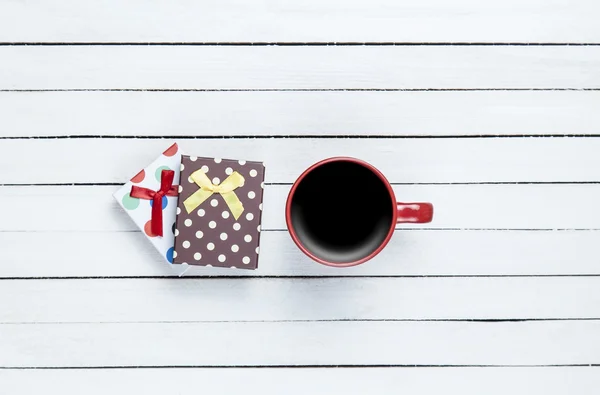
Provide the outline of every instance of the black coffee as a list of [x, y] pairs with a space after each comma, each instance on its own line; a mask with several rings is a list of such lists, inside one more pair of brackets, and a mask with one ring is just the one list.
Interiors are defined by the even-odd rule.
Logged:
[[337, 161], [324, 164], [316, 168], [304, 177], [298, 186], [291, 201], [291, 224], [302, 245], [316, 256], [324, 260], [335, 263], [347, 263], [356, 261], [366, 257], [376, 250], [386, 238], [392, 225], [395, 204], [392, 200], [385, 183], [369, 169], [359, 164], [348, 161]]

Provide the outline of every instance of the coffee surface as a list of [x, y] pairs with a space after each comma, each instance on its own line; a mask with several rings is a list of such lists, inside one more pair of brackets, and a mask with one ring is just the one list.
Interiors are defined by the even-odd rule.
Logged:
[[337, 263], [347, 263], [359, 260], [373, 253], [385, 239], [392, 225], [394, 205], [385, 183], [369, 169], [357, 163], [346, 161], [337, 161], [324, 164], [316, 168], [306, 175], [298, 185], [291, 201], [291, 223], [302, 245], [318, 257], [327, 261]]

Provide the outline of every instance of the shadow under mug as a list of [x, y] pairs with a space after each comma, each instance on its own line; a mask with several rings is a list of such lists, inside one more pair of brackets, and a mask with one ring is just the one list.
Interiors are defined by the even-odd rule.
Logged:
[[398, 203], [391, 185], [381, 172], [369, 163], [351, 157], [333, 157], [316, 163], [303, 172], [291, 188], [286, 203], [286, 222], [289, 233], [300, 250], [315, 261], [325, 265], [336, 267], [347, 267], [364, 263], [382, 251], [392, 236], [397, 223], [424, 223], [431, 222], [433, 215], [433, 207], [431, 203]]

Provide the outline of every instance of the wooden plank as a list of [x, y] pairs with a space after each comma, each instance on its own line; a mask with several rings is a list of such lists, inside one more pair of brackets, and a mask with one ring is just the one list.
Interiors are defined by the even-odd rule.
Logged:
[[100, 395], [129, 392], [156, 395], [171, 393], [186, 395], [197, 394], [199, 387], [212, 394], [259, 393], [266, 395], [302, 395], [313, 392], [334, 394], [338, 393], [362, 395], [369, 393], [386, 394], [397, 394], [404, 391], [416, 395], [430, 395], [443, 390], [452, 393], [459, 392], [464, 395], [507, 395], [531, 395], [531, 393], [585, 395], [600, 385], [600, 375], [596, 367], [536, 368], [356, 368], [350, 369], [330, 368], [275, 369], [271, 368], [209, 369], [148, 369], [70, 370], [32, 370], [0, 371], [0, 387], [9, 389], [12, 395], [27, 395], [61, 389], [60, 394], [75, 394]]
[[[300, 253], [285, 231], [265, 232], [261, 235], [261, 250], [259, 271], [196, 267], [189, 268], [184, 276], [439, 276], [570, 275], [600, 275], [600, 252], [597, 247], [598, 231], [448, 231], [404, 230], [397, 232], [383, 252], [369, 263], [341, 270], [317, 264]], [[0, 278], [152, 276], [179, 276], [185, 268], [166, 265], [159, 254], [153, 249], [140, 232], [10, 232], [0, 232], [0, 245], [12, 246], [3, 250]]]
[[106, 136], [196, 136], [200, 133], [234, 136], [335, 135], [445, 136], [450, 135], [545, 135], [600, 134], [600, 113], [596, 111], [600, 98], [600, 91], [463, 91], [389, 92], [385, 91], [309, 92], [274, 92], [6, 92], [0, 92], [0, 106], [3, 110], [0, 125], [3, 135], [12, 137], [101, 135]]
[[597, 364], [600, 351], [600, 343], [594, 341], [600, 328], [600, 321], [523, 322], [485, 323], [445, 322], [355, 322], [224, 323], [112, 324], [4, 325], [0, 325], [0, 366], [21, 367], [194, 366], [353, 365], [528, 365], [580, 364]]
[[[597, 203], [600, 195], [600, 185], [534, 185], [395, 185], [394, 189], [400, 201], [432, 201], [436, 210], [433, 223], [427, 224], [399, 224], [396, 229], [421, 228], [474, 228], [495, 229], [500, 228], [523, 229], [598, 229], [600, 224], [600, 208]], [[118, 188], [111, 186], [76, 187], [61, 187], [34, 186], [30, 187], [0, 187], [0, 200], [4, 203], [0, 207], [0, 231], [80, 231], [87, 232], [110, 231], [137, 231], [136, 226], [113, 198], [112, 193]], [[262, 230], [286, 229], [285, 218], [285, 203], [290, 185], [270, 185], [265, 187], [262, 226]]]
[[368, 1], [354, 0], [346, 2], [310, 0], [298, 4], [278, 3], [249, 4], [238, 1], [222, 1], [211, 3], [199, 3], [184, 1], [154, 1], [149, 4], [140, 0], [124, 2], [114, 0], [86, 6], [75, 0], [64, 0], [51, 6], [38, 0], [25, 2], [5, 2], [0, 9], [0, 40], [5, 41], [66, 41], [135, 42], [170, 41], [174, 42], [239, 41], [387, 41], [410, 42], [432, 41], [451, 42], [504, 42], [598, 42], [600, 37], [594, 17], [599, 11], [597, 2], [590, 0], [560, 0], [542, 4], [534, 0], [512, 0], [482, 3], [474, 0], [457, 0], [450, 3], [440, 0], [384, 0]]
[[[600, 138], [550, 138], [402, 139], [376, 138], [368, 139], [302, 138], [280, 139], [246, 139], [201, 138], [177, 140], [184, 151], [192, 155], [264, 161], [266, 168], [265, 183], [291, 183], [311, 164], [330, 156], [353, 156], [370, 162], [381, 170], [392, 183], [522, 182], [598, 181], [600, 164]], [[0, 183], [120, 183], [127, 180], [156, 158], [174, 140], [168, 139], [96, 139], [81, 139], [2, 140], [0, 144], [0, 168], [13, 169], [18, 164], [18, 171], [7, 171], [0, 173]], [[199, 136], [209, 131], [199, 128]]]
[[14, 300], [19, 302], [6, 304], [0, 312], [0, 324], [109, 323], [198, 322], [362, 320], [489, 320], [591, 318], [600, 319], [600, 277], [580, 277], [562, 278], [550, 277], [546, 278], [334, 278], [312, 279], [151, 279], [127, 280], [120, 279], [66, 280], [19, 280], [5, 281], [0, 288], [0, 300]]
[[600, 47], [587, 46], [499, 47], [444, 46], [440, 47], [405, 46], [399, 47], [368, 46], [364, 47], [292, 47], [270, 46], [265, 47], [191, 46], [2, 46], [0, 52], [0, 89], [40, 90], [59, 89], [332, 89], [515, 89], [519, 88], [564, 89], [597, 88], [600, 84]]

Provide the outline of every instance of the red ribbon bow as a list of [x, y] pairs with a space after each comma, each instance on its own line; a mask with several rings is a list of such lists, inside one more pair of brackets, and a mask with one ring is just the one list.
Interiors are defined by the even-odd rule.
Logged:
[[178, 185], [173, 185], [174, 171], [170, 170], [162, 170], [161, 177], [161, 187], [157, 192], [146, 188], [140, 187], [133, 185], [129, 196], [141, 199], [152, 200], [151, 231], [153, 235], [163, 236], [162, 204], [162, 200], [163, 196], [178, 196]]

